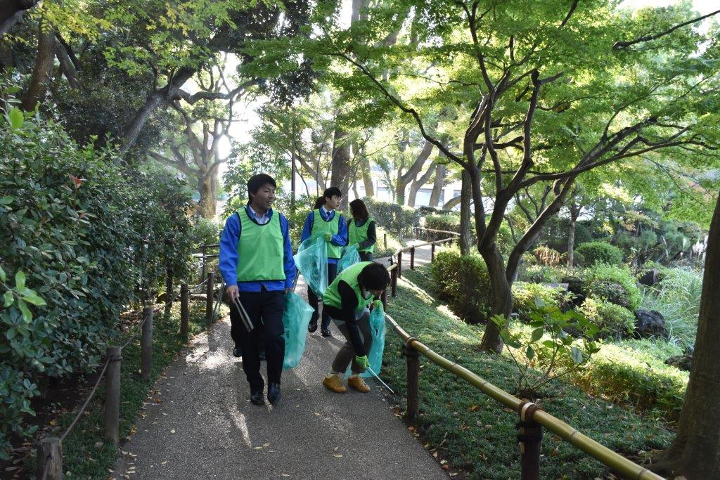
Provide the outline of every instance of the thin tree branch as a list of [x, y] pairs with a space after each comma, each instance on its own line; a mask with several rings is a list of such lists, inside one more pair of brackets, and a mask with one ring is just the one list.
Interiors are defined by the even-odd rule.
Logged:
[[665, 31], [652, 35], [643, 36], [631, 41], [619, 41], [614, 44], [612, 48], [615, 50], [625, 49], [636, 44], [655, 40], [667, 35], [680, 28], [703, 20], [720, 13], [720, 9], [716, 11], [676, 25]]

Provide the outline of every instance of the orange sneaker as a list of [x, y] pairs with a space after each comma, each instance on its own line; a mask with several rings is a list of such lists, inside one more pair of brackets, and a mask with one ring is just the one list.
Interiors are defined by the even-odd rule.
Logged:
[[328, 389], [336, 393], [344, 393], [348, 390], [343, 384], [338, 374], [330, 374], [325, 376], [322, 383]]
[[358, 375], [353, 375], [348, 378], [348, 385], [354, 389], [362, 393], [367, 393], [371, 390], [369, 386], [364, 382], [363, 378]]

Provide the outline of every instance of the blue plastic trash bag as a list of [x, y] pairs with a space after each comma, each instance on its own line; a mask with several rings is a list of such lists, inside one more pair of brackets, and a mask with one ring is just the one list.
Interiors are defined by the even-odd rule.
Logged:
[[[386, 328], [384, 312], [382, 308], [374, 308], [369, 315], [369, 321], [372, 338], [372, 342], [370, 350], [367, 356], [370, 363], [370, 369], [360, 374], [361, 377], [373, 377], [373, 373], [369, 373], [371, 368], [375, 374], [379, 375], [381, 370], [385, 341]], [[346, 372], [348, 375], [352, 374], [351, 365]]]
[[357, 249], [357, 245], [353, 245], [348, 247], [345, 247], [344, 252], [341, 257], [338, 261], [337, 266], [337, 272], [338, 274], [347, 268], [361, 261], [359, 253]]
[[314, 310], [303, 298], [296, 294], [291, 292], [285, 296], [285, 309], [283, 317], [284, 332], [283, 337], [285, 340], [285, 352], [283, 364], [283, 369], [293, 368], [298, 365], [304, 353], [305, 343], [309, 321]]
[[323, 237], [319, 237], [315, 241], [308, 239], [300, 245], [297, 253], [294, 257], [295, 264], [304, 277], [306, 282], [311, 289], [318, 297], [322, 297], [328, 285], [328, 279], [327, 264], [328, 260], [327, 253], [327, 244]]

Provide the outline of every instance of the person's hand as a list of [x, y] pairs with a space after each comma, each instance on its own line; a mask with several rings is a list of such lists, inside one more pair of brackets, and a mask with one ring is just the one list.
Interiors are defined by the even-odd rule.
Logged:
[[332, 238], [332, 234], [328, 232], [324, 234], [324, 238], [326, 242], [331, 242]]
[[381, 300], [375, 300], [372, 305], [374, 309], [378, 309], [383, 310], [383, 304]]
[[370, 363], [368, 358], [365, 354], [364, 356], [356, 356], [355, 359], [356, 364], [364, 371], [370, 366]]
[[239, 297], [239, 290], [237, 285], [229, 285], [231, 286], [227, 286], [225, 292], [229, 300], [232, 301]]

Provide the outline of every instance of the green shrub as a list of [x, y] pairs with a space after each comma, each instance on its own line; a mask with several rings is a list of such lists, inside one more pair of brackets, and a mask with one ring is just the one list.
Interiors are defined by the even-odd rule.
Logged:
[[519, 276], [519, 280], [535, 283], [559, 283], [562, 278], [565, 274], [565, 270], [561, 267], [555, 267], [540, 265], [530, 265], [524, 269]]
[[394, 203], [379, 202], [369, 197], [364, 197], [363, 201], [366, 205], [371, 215], [376, 221], [377, 226], [381, 226], [394, 235], [400, 238], [411, 238], [414, 233], [414, 228], [419, 226], [420, 214], [415, 209]]
[[[575, 251], [579, 256], [574, 262], [580, 266], [590, 267], [596, 264], [601, 263], [612, 265], [621, 265], [623, 258], [623, 254], [621, 249], [615, 246], [605, 242], [588, 242], [579, 245]], [[583, 263], [578, 262], [581, 258]]]
[[604, 338], [623, 338], [632, 334], [634, 330], [635, 320], [634, 314], [630, 311], [623, 307], [602, 299], [596, 299], [591, 297], [586, 299], [582, 305], [578, 309], [588, 320], [599, 328], [599, 337]]
[[518, 312], [520, 319], [526, 322], [530, 320], [532, 314], [540, 309], [544, 306], [554, 305], [559, 307], [564, 303], [565, 293], [560, 287], [552, 287], [536, 283], [522, 282], [515, 282], [512, 287], [514, 303], [514, 310]]
[[[0, 117], [0, 151], [8, 153], [0, 156], [0, 264], [6, 273], [24, 271], [26, 288], [34, 289], [46, 304], [26, 305], [28, 312], [5, 307], [0, 320], [0, 385], [11, 385], [7, 392], [0, 386], [3, 399], [0, 412], [0, 452], [6, 447], [9, 431], [22, 435], [22, 413], [29, 413], [30, 400], [50, 378], [95, 370], [108, 343], [116, 334], [119, 313], [137, 298], [150, 299], [169, 271], [180, 277], [186, 272], [189, 264], [189, 221], [186, 214], [190, 205], [190, 193], [185, 184], [166, 171], [126, 171], [112, 149], [96, 150], [90, 145], [81, 148], [66, 134], [61, 125], [41, 120], [35, 115], [24, 116], [17, 108], [5, 104], [6, 115]], [[3, 119], [14, 117], [12, 125]]]
[[636, 282], [635, 278], [627, 267], [622, 267], [600, 264], [588, 269], [585, 273], [585, 283], [584, 288], [588, 296], [605, 299], [605, 300], [633, 311], [638, 308], [642, 300], [640, 290]]
[[447, 301], [451, 309], [460, 317], [470, 323], [478, 323], [487, 321], [491, 309], [489, 294], [491, 290], [490, 281], [486, 266], [482, 258], [476, 255], [461, 256], [459, 252], [453, 249], [445, 249], [437, 253], [434, 261], [431, 265], [431, 273], [438, 289], [439, 297], [443, 300]]
[[219, 241], [219, 237], [222, 229], [217, 222], [203, 218], [197, 219], [190, 232], [190, 243], [193, 249], [198, 249], [200, 246], [205, 245], [217, 244]]
[[[434, 215], [429, 215], [425, 217], [425, 228], [435, 230], [439, 230], [460, 233], [460, 214], [449, 213], [448, 214]], [[437, 232], [427, 232], [427, 235], [422, 238], [431, 241], [446, 238], [450, 235]]]

